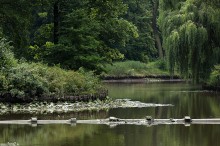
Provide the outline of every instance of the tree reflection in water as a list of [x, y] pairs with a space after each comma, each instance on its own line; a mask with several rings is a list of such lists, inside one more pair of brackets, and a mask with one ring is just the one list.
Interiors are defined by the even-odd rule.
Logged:
[[[183, 125], [161, 125], [149, 127], [145, 126], [125, 125], [120, 125], [113, 128], [105, 125], [89, 125], [77, 124], [76, 126], [64, 125], [42, 125], [35, 127], [20, 125], [0, 125], [0, 143], [15, 142], [21, 145], [56, 146], [134, 146], [161, 146], [165, 145], [174, 146], [205, 146], [209, 145], [216, 146], [220, 145], [220, 125], [193, 125], [186, 127]], [[115, 98], [129, 98], [133, 100], [138, 100], [142, 102], [150, 103], [173, 104], [174, 107], [128, 108], [124, 108], [114, 109], [107, 111], [76, 113], [41, 115], [4, 115], [0, 117], [2, 119], [11, 119], [21, 117], [20, 119], [28, 119], [32, 116], [36, 116], [40, 119], [68, 119], [75, 116], [78, 119], [87, 119], [104, 118], [112, 116], [123, 118], [143, 118], [147, 115], [150, 115], [155, 118], [181, 118], [188, 115], [192, 118], [220, 118], [220, 93], [204, 92], [198, 91], [200, 88], [186, 84], [169, 84], [165, 83], [161, 84], [157, 83], [158, 84], [115, 84], [107, 85], [109, 92], [109, 96]]]

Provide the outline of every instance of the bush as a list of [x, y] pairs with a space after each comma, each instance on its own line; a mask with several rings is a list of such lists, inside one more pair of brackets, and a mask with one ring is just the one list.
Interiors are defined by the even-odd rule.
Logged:
[[22, 63], [17, 66], [12, 68], [8, 71], [7, 78], [7, 86], [4, 85], [3, 88], [5, 92], [10, 92], [13, 96], [20, 97], [32, 97], [49, 96], [62, 97], [68, 95], [78, 95], [95, 93], [100, 87], [100, 83], [98, 79], [94, 77], [93, 73], [83, 73], [71, 71], [64, 70], [58, 67], [49, 67], [45, 65], [38, 63]]
[[161, 60], [156, 61], [156, 67], [162, 70], [167, 70], [167, 64], [165, 60], [163, 59], [159, 59]]
[[100, 82], [98, 78], [94, 76], [92, 72], [86, 72], [82, 69], [78, 72], [68, 70], [64, 70], [56, 66], [52, 67], [39, 63], [18, 62], [14, 57], [14, 56], [10, 49], [10, 45], [4, 40], [0, 40], [0, 52], [1, 50], [0, 59], [0, 94], [10, 93], [11, 96], [20, 98], [27, 97], [31, 98], [38, 97], [53, 96], [59, 98], [68, 95], [78, 95], [96, 93], [101, 87]]
[[3, 90], [8, 88], [8, 82], [5, 75], [4, 74], [0, 72], [0, 91], [4, 91]]
[[17, 65], [17, 61], [14, 57], [14, 55], [11, 51], [11, 49], [14, 47], [10, 46], [10, 42], [7, 42], [6, 39], [2, 38], [0, 38], [0, 70], [3, 71], [3, 70], [11, 68], [12, 66], [16, 66]]
[[8, 91], [12, 94], [12, 96], [22, 97], [27, 96], [32, 97], [36, 96], [40, 96], [44, 94], [48, 94], [49, 93], [47, 80], [46, 79], [43, 74], [43, 70], [45, 73], [46, 68], [42, 68], [41, 66], [36, 64], [22, 63], [15, 67], [13, 67], [8, 71], [7, 78], [9, 85], [8, 89], [5, 90]]
[[220, 65], [216, 65], [214, 70], [212, 72], [209, 79], [208, 84], [212, 86], [220, 86]]
[[165, 60], [163, 59], [161, 59], [154, 62], [151, 62], [147, 65], [149, 69], [150, 68], [154, 68], [155, 70], [155, 68], [165, 71], [167, 71], [167, 64]]

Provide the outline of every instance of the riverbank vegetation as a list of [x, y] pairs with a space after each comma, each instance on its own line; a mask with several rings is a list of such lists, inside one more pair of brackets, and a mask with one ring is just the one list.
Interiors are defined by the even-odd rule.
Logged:
[[[211, 72], [216, 64], [220, 64], [220, 45], [219, 41], [220, 35], [220, 17], [219, 0], [210, 1], [202, 0], [152, 0], [148, 1], [142, 0], [114, 0], [110, 1], [104, 0], [39, 0], [35, 1], [21, 0], [1, 0], [0, 20], [1, 54], [1, 91], [4, 95], [7, 91], [12, 95], [21, 97], [26, 96], [56, 95], [61, 97], [65, 95], [94, 93], [100, 86], [97, 78], [92, 75], [91, 71], [98, 75], [109, 76], [137, 76], [160, 75], [173, 77], [175, 75], [179, 75], [183, 78], [190, 79], [195, 83], [202, 83], [209, 82], [216, 85], [220, 82]], [[5, 50], [5, 44], [9, 49]], [[3, 52], [9, 55], [4, 56]]]
[[71, 96], [76, 95], [74, 96], [93, 94], [98, 93], [102, 89], [98, 78], [94, 76], [92, 72], [86, 72], [82, 69], [76, 72], [77, 71], [64, 70], [57, 66], [49, 67], [47, 65], [40, 63], [30, 63], [24, 60], [19, 60], [15, 59], [14, 55], [11, 51], [12, 48], [9, 41], [8, 43], [5, 39], [1, 38], [0, 41], [0, 97], [4, 99], [5, 97], [7, 102], [9, 99], [6, 98], [13, 98], [28, 100], [35, 100], [41, 97], [51, 97], [59, 99], [60, 98], [65, 98], [65, 96]]
[[157, 61], [146, 63], [145, 63], [138, 61], [132, 61], [116, 62], [111, 65], [109, 64], [106, 65], [105, 69], [105, 73], [102, 74], [102, 77], [105, 78], [130, 78], [134, 77], [132, 78], [156, 77], [160, 78], [160, 77], [164, 78], [162, 77], [173, 78], [171, 77], [170, 76], [169, 71], [168, 71], [166, 62], [163, 60], [157, 60]]
[[167, 1], [161, 0], [160, 3], [158, 23], [160, 27], [162, 33], [163, 43], [163, 47], [165, 48], [168, 64], [169, 62], [169, 69], [171, 74], [174, 72], [175, 66], [178, 66], [180, 74], [187, 78], [191, 78], [195, 83], [207, 81], [212, 69], [215, 65], [219, 63], [220, 53], [219, 54], [220, 46], [219, 40], [220, 36], [220, 8], [219, 10], [220, 1], [218, 0], [211, 1], [201, 0], [178, 0], [174, 1], [170, 0]]
[[213, 90], [220, 91], [220, 65], [216, 65], [213, 70], [211, 74], [209, 79], [205, 88], [207, 88]]

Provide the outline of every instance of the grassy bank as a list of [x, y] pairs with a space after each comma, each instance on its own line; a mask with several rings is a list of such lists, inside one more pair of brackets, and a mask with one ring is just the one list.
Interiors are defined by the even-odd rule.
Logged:
[[170, 75], [167, 69], [167, 65], [166, 65], [165, 61], [161, 60], [157, 60], [159, 61], [151, 62], [147, 64], [137, 61], [132, 61], [116, 62], [111, 65], [110, 64], [106, 65], [105, 70], [106, 72], [102, 74], [102, 77], [105, 78], [122, 78], [131, 77], [135, 78], [150, 77], [170, 77]]
[[63, 98], [66, 96], [76, 95], [75, 96], [81, 95], [94, 94], [98, 92], [101, 88], [100, 82], [98, 78], [94, 76], [92, 72], [86, 72], [82, 69], [76, 72], [77, 71], [64, 70], [56, 66], [52, 67], [47, 67], [49, 66], [39, 63], [29, 63], [25, 61], [19, 60], [16, 59], [11, 51], [12, 45], [4, 39], [0, 39], [0, 98], [6, 98], [29, 99], [33, 99], [37, 100], [40, 97], [44, 97]]

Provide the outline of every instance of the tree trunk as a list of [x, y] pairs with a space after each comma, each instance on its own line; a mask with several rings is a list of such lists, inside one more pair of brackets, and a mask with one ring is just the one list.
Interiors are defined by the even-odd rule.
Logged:
[[59, 40], [59, 33], [60, 21], [59, 6], [59, 1], [55, 1], [54, 4], [54, 8], [53, 12], [54, 16], [54, 44], [57, 44]]
[[157, 14], [158, 10], [159, 0], [152, 0], [153, 9], [152, 12], [153, 16], [152, 21], [152, 26], [154, 34], [155, 39], [155, 43], [158, 50], [159, 58], [163, 58], [163, 51], [161, 43], [161, 41], [158, 30], [157, 23]]

